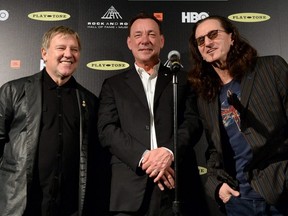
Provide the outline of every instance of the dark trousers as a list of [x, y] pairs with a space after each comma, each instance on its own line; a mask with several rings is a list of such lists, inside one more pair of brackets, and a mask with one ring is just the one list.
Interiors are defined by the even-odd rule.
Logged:
[[144, 199], [142, 204], [140, 208], [137, 212], [111, 212], [111, 216], [173, 216], [173, 210], [172, 208], [174, 196], [174, 190], [170, 190], [166, 188], [165, 191], [161, 191], [155, 183], [154, 184], [152, 180], [149, 180]]
[[287, 216], [288, 214], [288, 209], [287, 204], [285, 204], [281, 206], [275, 206], [267, 204], [264, 200], [251, 200], [243, 199], [236, 197], [232, 196], [229, 201], [225, 205], [226, 211], [228, 216], [241, 216], [245, 215], [254, 216], [258, 215], [265, 216]]

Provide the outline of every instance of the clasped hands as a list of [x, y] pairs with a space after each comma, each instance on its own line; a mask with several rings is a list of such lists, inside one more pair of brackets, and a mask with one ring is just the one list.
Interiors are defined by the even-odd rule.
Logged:
[[154, 178], [154, 183], [158, 183], [157, 184], [161, 191], [165, 189], [164, 184], [167, 188], [172, 189], [175, 187], [174, 174], [174, 169], [170, 167], [174, 159], [173, 154], [165, 148], [162, 147], [148, 151], [144, 154], [143, 159], [141, 165], [142, 171], [143, 169], [150, 178]]

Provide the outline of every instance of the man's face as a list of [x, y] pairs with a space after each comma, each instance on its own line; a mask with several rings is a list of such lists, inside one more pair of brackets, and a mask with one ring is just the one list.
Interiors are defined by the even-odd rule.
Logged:
[[46, 70], [51, 77], [54, 81], [59, 80], [63, 80], [71, 76], [75, 71], [78, 65], [80, 54], [79, 45], [75, 36], [69, 35], [58, 34], [53, 37], [47, 50], [42, 48], [41, 53], [42, 51], [42, 57], [46, 64]]
[[127, 39], [127, 43], [128, 47], [132, 52], [135, 59], [136, 64], [141, 67], [147, 64], [154, 64], [158, 63], [159, 59], [160, 51], [164, 45], [164, 37], [160, 34], [160, 30], [158, 24], [153, 20], [148, 18], [146, 19], [139, 19], [135, 21], [131, 27], [130, 35]]
[[[195, 38], [198, 39], [204, 36], [204, 42], [202, 45], [198, 45], [198, 49], [202, 56], [204, 60], [211, 63], [216, 62], [220, 62], [226, 65], [226, 61], [228, 53], [230, 49], [231, 45], [233, 45], [232, 35], [230, 32], [229, 34], [225, 32], [225, 31], [218, 20], [214, 19], [208, 19], [199, 25], [196, 30], [195, 34]], [[214, 31], [212, 30], [218, 30], [216, 34], [212, 34], [210, 33]], [[211, 38], [208, 37], [210, 36]]]

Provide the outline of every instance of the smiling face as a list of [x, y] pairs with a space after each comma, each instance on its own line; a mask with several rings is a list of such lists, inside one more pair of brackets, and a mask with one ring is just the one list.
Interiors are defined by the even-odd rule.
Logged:
[[127, 39], [127, 43], [128, 47], [132, 52], [135, 59], [136, 64], [141, 67], [148, 66], [152, 67], [159, 62], [159, 58], [160, 52], [164, 45], [164, 38], [162, 34], [160, 34], [160, 30], [158, 24], [154, 20], [147, 18], [137, 19], [131, 27], [130, 34]]
[[59, 85], [61, 85], [68, 81], [77, 68], [80, 56], [80, 48], [77, 40], [74, 35], [66, 34], [56, 34], [51, 40], [48, 48], [41, 48], [42, 57], [46, 65], [46, 71], [55, 82]]
[[[226, 33], [225, 29], [221, 26], [220, 22], [216, 19], [208, 19], [204, 21], [197, 27], [197, 28], [195, 32], [195, 39], [204, 36], [204, 42], [202, 45], [198, 45], [198, 49], [200, 53], [204, 60], [210, 63], [218, 62], [222, 65], [226, 64], [227, 55], [230, 49], [231, 45], [233, 45], [232, 34], [233, 33]], [[214, 39], [210, 39], [205, 35], [214, 30], [219, 30], [217, 36], [213, 35], [215, 37]]]

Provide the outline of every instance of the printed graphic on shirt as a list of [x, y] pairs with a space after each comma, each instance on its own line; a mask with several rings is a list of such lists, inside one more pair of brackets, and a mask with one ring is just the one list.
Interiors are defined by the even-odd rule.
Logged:
[[[237, 125], [239, 132], [240, 130], [240, 113], [235, 109], [233, 105], [230, 105], [227, 99], [225, 99], [221, 104], [221, 110], [222, 120], [225, 127], [226, 128], [233, 124], [235, 122], [236, 126]], [[240, 92], [238, 92], [233, 94], [236, 94], [239, 100], [240, 100]]]

